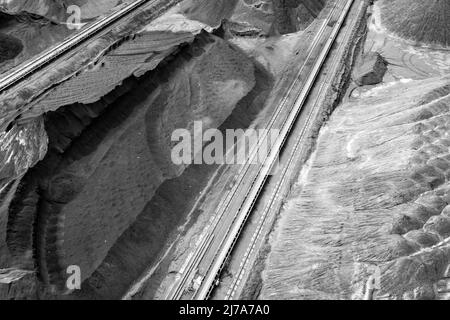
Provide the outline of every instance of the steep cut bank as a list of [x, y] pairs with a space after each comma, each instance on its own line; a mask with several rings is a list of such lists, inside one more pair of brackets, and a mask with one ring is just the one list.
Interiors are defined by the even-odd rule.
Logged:
[[313, 156], [309, 167], [298, 180], [297, 187], [281, 213], [281, 218], [271, 242], [272, 246], [263, 276], [262, 299], [364, 299], [368, 290], [366, 286], [371, 276], [380, 275], [380, 286], [370, 298], [377, 299], [435, 299], [434, 285], [444, 276], [450, 262], [450, 249], [448, 242], [450, 235], [450, 143], [448, 135], [450, 120], [450, 78], [444, 77], [411, 82], [399, 81], [372, 89], [354, 101], [343, 104], [333, 114], [327, 126], [321, 131], [316, 152]]
[[425, 44], [443, 46], [450, 46], [450, 1], [446, 0], [429, 0], [425, 1], [417, 0], [381, 0], [380, 3], [382, 14], [382, 21], [387, 29], [406, 39]]

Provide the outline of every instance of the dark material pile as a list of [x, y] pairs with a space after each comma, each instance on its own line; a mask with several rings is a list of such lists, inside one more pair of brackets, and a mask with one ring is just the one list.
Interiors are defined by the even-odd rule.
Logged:
[[279, 33], [284, 34], [295, 32], [299, 30], [302, 30], [314, 20], [325, 6], [326, 0], [272, 0], [274, 8], [274, 12], [276, 17], [276, 28]]
[[353, 77], [356, 84], [360, 86], [369, 85], [373, 85], [377, 84], [381, 82], [387, 70], [387, 64], [383, 57], [379, 53], [375, 52], [369, 52], [362, 57], [361, 63], [357, 66], [353, 72]]

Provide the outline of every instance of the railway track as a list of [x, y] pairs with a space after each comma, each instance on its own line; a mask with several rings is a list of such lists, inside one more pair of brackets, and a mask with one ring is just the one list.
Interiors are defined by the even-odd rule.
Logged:
[[[310, 47], [308, 55], [305, 61], [291, 85], [279, 103], [267, 126], [266, 134], [261, 137], [257, 145], [253, 147], [246, 162], [237, 174], [236, 182], [217, 208], [215, 218], [195, 250], [179, 273], [180, 275], [168, 293], [165, 299], [182, 299], [186, 297], [199, 300], [208, 299], [218, 281], [218, 277], [226, 264], [230, 254], [233, 249], [271, 170], [278, 159], [279, 154], [285, 143], [296, 120], [335, 41], [351, 7], [355, 0], [338, 0], [323, 23]], [[281, 127], [281, 132], [262, 164], [254, 165], [259, 149], [266, 141], [269, 129], [275, 129], [277, 124]], [[303, 73], [310, 66], [311, 70], [305, 78]], [[294, 94], [294, 103], [291, 102]]]
[[437, 282], [436, 286], [437, 292], [436, 299], [439, 300], [450, 300], [450, 265], [446, 273], [446, 277]]
[[0, 93], [12, 87], [36, 72], [50, 65], [50, 64], [92, 38], [101, 36], [125, 18], [130, 17], [141, 9], [151, 7], [158, 7], [164, 4], [166, 6], [173, 5], [179, 2], [179, 0], [136, 0], [113, 13], [87, 26], [57, 45], [48, 49], [36, 56], [31, 60], [25, 62], [0, 77]]
[[[276, 210], [281, 204], [281, 195], [283, 191], [283, 187], [289, 180], [290, 176], [296, 168], [296, 162], [299, 161], [304, 148], [308, 148], [308, 144], [304, 142], [307, 137], [308, 130], [313, 126], [313, 122], [317, 115], [317, 113], [320, 108], [320, 102], [323, 102], [328, 88], [331, 84], [333, 77], [328, 76], [327, 81], [322, 82], [317, 91], [317, 95], [308, 111], [305, 122], [297, 134], [294, 144], [288, 155], [286, 163], [283, 167], [283, 169], [277, 180], [274, 188], [270, 195], [269, 199], [263, 209], [260, 217], [258, 226], [254, 232], [246, 251], [240, 263], [240, 267], [233, 277], [233, 281], [226, 291], [225, 300], [232, 300], [238, 290], [241, 283], [249, 269], [251, 261], [251, 257], [254, 253], [264, 231], [264, 227], [270, 218], [270, 213]], [[353, 30], [353, 26], [346, 29], [343, 41], [339, 43], [339, 47], [336, 51], [337, 53], [331, 62], [330, 74], [335, 75], [338, 71], [341, 59], [348, 41]], [[360, 3], [360, 11], [363, 4], [364, 3]]]

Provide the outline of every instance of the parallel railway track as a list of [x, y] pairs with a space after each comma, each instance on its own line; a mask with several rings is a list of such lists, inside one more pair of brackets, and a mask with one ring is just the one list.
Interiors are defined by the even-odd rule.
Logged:
[[172, 0], [136, 0], [117, 11], [87, 26], [57, 45], [50, 48], [36, 56], [32, 59], [21, 64], [0, 77], [0, 92], [8, 89], [19, 83], [37, 71], [42, 69], [77, 47], [94, 37], [102, 35], [118, 23], [118, 22], [145, 7], [155, 7], [160, 4], [170, 5], [171, 3], [175, 4], [180, 1]]
[[[351, 7], [355, 0], [338, 0], [327, 17], [310, 47], [306, 60], [272, 116], [266, 128], [269, 129], [264, 136], [260, 137], [259, 143], [253, 147], [246, 162], [237, 174], [237, 178], [235, 183], [215, 212], [216, 217], [194, 252], [190, 257], [175, 283], [167, 294], [166, 299], [183, 299], [186, 294], [191, 298], [200, 300], [208, 299], [217, 282], [218, 277], [225, 265], [233, 249], [272, 168], [278, 159], [279, 154], [289, 136], [291, 129], [301, 110], [330, 51]], [[281, 122], [281, 132], [265, 161], [256, 168], [254, 164], [260, 147], [266, 142], [268, 132]], [[305, 80], [302, 74], [312, 61], [313, 64], [311, 70]], [[292, 95], [295, 95], [295, 103], [290, 102]], [[288, 114], [284, 119], [282, 114], [288, 110]], [[315, 53], [320, 48], [320, 53], [315, 57]], [[300, 90], [298, 86], [305, 81]], [[213, 245], [213, 241], [217, 241], [216, 246]], [[209, 248], [213, 248], [211, 252], [207, 252]], [[223, 223], [224, 218], [229, 224]], [[327, 35], [330, 27], [332, 31]], [[191, 296], [190, 291], [195, 291]], [[221, 232], [225, 234], [221, 236]]]

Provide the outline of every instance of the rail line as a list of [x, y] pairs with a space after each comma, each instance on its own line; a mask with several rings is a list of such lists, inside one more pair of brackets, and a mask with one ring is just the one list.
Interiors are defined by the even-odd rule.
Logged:
[[[247, 162], [239, 171], [237, 181], [217, 209], [215, 223], [209, 229], [209, 234], [203, 238], [206, 242], [218, 228], [220, 220], [227, 214], [231, 213], [230, 207], [236, 204], [238, 205], [230, 225], [227, 229], [225, 236], [221, 241], [215, 254], [193, 297], [200, 300], [208, 298], [216, 284], [216, 279], [222, 270], [236, 242], [273, 166], [276, 162], [278, 155], [286, 141], [294, 123], [305, 101], [338, 34], [354, 0], [342, 0], [336, 2], [319, 30], [310, 47], [305, 61], [294, 80], [281, 101], [269, 122], [267, 128], [272, 129], [277, 121], [283, 120], [281, 133], [264, 162], [255, 173], [250, 170], [261, 145], [266, 142], [267, 134], [260, 139], [257, 145], [253, 147]], [[191, 272], [182, 272], [181, 279], [172, 288], [166, 298], [171, 299], [181, 299], [186, 289], [184, 286], [196, 276], [193, 272], [198, 272], [199, 262], [204, 251], [205, 245], [209, 248], [211, 244], [201, 243], [197, 248], [187, 263]], [[300, 76], [320, 43], [324, 42], [322, 38], [327, 27], [331, 27], [329, 22], [333, 22], [331, 34], [326, 40], [325, 45], [317, 59], [314, 60], [314, 65], [305, 84], [296, 96], [295, 103], [290, 109], [285, 119], [279, 119], [291, 95], [302, 80]], [[245, 195], [242, 203], [234, 202], [236, 195], [240, 196]], [[333, 21], [334, 13], [341, 11], [338, 21]], [[243, 186], [247, 181], [252, 181], [248, 187]], [[247, 189], [243, 192], [238, 192], [241, 187]]]
[[172, 1], [162, 0], [136, 0], [123, 8], [89, 25], [85, 28], [71, 36], [57, 45], [46, 50], [35, 57], [31, 60], [21, 64], [0, 78], [0, 93], [18, 83], [35, 72], [41, 69], [84, 42], [103, 31], [136, 10], [143, 7], [145, 5], [149, 5], [153, 6], [158, 3], [165, 2], [169, 3]]
[[[276, 204], [283, 186], [287, 181], [289, 177], [288, 175], [293, 169], [295, 165], [294, 161], [302, 146], [303, 141], [308, 128], [312, 121], [317, 110], [320, 99], [315, 99], [314, 103], [307, 116], [305, 123], [296, 139], [293, 147], [289, 154], [288, 160], [284, 168], [280, 177], [277, 182], [268, 202], [267, 203], [264, 208], [260, 220], [261, 222], [255, 231], [242, 261], [241, 262], [241, 266], [225, 296], [225, 300], [229, 300], [233, 299], [239, 285], [240, 280], [243, 278], [247, 266], [250, 261], [250, 257], [257, 244], [258, 240], [262, 233], [270, 212]], [[341, 55], [339, 54], [333, 59], [331, 68], [332, 70], [331, 74], [335, 74], [336, 70], [339, 65]], [[318, 93], [319, 96], [323, 94], [325, 89], [329, 83], [326, 81], [321, 84]], [[347, 42], [343, 41], [339, 47], [338, 52], [342, 52]], [[352, 28], [347, 28], [344, 38], [348, 38], [352, 31]]]
[[[348, 0], [345, 8], [334, 28], [332, 33], [327, 42], [324, 49], [316, 62], [312, 72], [309, 77], [305, 86], [304, 86], [299, 98], [297, 98], [296, 103], [288, 119], [285, 123], [281, 134], [270, 154], [268, 159], [270, 166], [264, 166], [258, 175], [257, 179], [246, 197], [246, 201], [244, 205], [241, 209], [239, 224], [234, 224], [232, 231], [219, 255], [219, 261], [222, 261], [219, 267], [213, 265], [212, 270], [204, 282], [204, 287], [199, 292], [196, 297], [198, 299], [204, 299], [208, 298], [213, 288], [214, 281], [211, 277], [216, 277], [222, 269], [237, 240], [252, 209], [261, 191], [273, 165], [274, 165], [282, 148], [286, 141], [297, 117], [309, 93], [334, 42], [354, 0]], [[268, 171], [266, 168], [270, 168]]]

